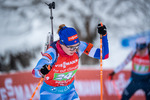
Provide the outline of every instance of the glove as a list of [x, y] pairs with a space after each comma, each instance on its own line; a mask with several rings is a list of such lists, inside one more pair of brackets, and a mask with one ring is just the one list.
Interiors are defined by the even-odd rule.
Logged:
[[41, 71], [42, 75], [44, 75], [48, 74], [51, 69], [51, 66], [49, 71], [48, 66], [49, 65], [44, 65], [40, 70], [40, 73]]
[[115, 75], [115, 72], [114, 71], [109, 74], [109, 79], [112, 80], [114, 75]]
[[98, 30], [98, 32], [101, 36], [101, 33], [103, 37], [104, 36], [107, 34], [107, 30], [105, 25], [98, 24], [97, 28]]

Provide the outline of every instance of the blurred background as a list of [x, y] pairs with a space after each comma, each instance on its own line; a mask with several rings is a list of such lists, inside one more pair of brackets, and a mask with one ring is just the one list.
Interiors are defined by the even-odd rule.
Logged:
[[[109, 44], [110, 54], [109, 59], [105, 60], [103, 66], [104, 69], [107, 68], [113, 69], [126, 58], [127, 54], [133, 49], [131, 48], [124, 48], [121, 44], [122, 38], [138, 34], [142, 34], [143, 31], [150, 31], [150, 0], [112, 0], [76, 0], [75, 2], [70, 0], [56, 0], [55, 3], [55, 9], [53, 9], [54, 33], [54, 40], [58, 40], [57, 29], [60, 24], [66, 24], [66, 26], [74, 27], [78, 32], [80, 40], [88, 42], [93, 43], [95, 47], [99, 47], [99, 36], [96, 29], [97, 24], [101, 22], [107, 26]], [[30, 1], [24, 0], [0, 0], [0, 47], [0, 72], [6, 72], [20, 70], [18, 71], [27, 70], [32, 70], [35, 66], [37, 62], [41, 57], [41, 53], [39, 53], [44, 51], [44, 44], [46, 40], [47, 33], [51, 31], [50, 12], [49, 8], [45, 3], [49, 3], [53, 0], [28, 0]], [[80, 60], [80, 67], [84, 66], [95, 67], [97, 68], [99, 64], [99, 60], [94, 60], [87, 56], [83, 55]], [[126, 69], [131, 68], [127, 66]]]
[[[54, 39], [55, 41], [59, 39], [57, 34], [57, 30], [60, 24], [64, 24], [69, 27], [73, 27], [77, 30], [80, 40], [90, 43], [93, 43], [95, 47], [99, 47], [100, 43], [99, 35], [96, 28], [97, 24], [101, 22], [106, 25], [108, 34], [109, 48], [109, 59], [103, 60], [104, 78], [104, 100], [119, 100], [117, 92], [121, 95], [122, 91], [126, 85], [127, 81], [126, 81], [130, 76], [131, 63], [124, 68], [128, 71], [119, 74], [115, 78], [115, 83], [117, 87], [117, 91], [111, 81], [107, 79], [108, 73], [118, 66], [127, 56], [135, 47], [133, 42], [137, 36], [143, 36], [147, 37], [147, 41], [150, 41], [150, 0], [74, 0], [55, 0], [55, 8], [53, 11]], [[42, 57], [41, 52], [44, 52], [44, 46], [46, 41], [47, 33], [52, 31], [51, 30], [50, 11], [48, 7], [45, 3], [50, 3], [54, 1], [50, 0], [0, 0], [0, 82], [0, 100], [9, 100], [7, 99], [16, 100], [28, 100], [36, 87], [39, 80], [31, 77], [31, 71], [36, 65], [39, 59]], [[75, 84], [78, 93], [82, 100], [96, 100], [100, 99], [100, 91], [99, 70], [100, 68], [99, 61], [91, 58], [83, 54], [80, 59], [79, 70], [77, 73], [77, 80]], [[138, 92], [136, 98], [131, 100], [141, 100], [138, 96], [142, 96], [142, 99], [143, 100], [144, 94], [143, 92]], [[35, 95], [36, 100], [40, 97], [37, 91], [36, 96]]]

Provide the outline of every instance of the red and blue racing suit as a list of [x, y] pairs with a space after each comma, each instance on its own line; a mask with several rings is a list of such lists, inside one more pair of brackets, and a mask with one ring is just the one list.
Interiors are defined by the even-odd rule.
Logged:
[[150, 56], [148, 50], [149, 49], [147, 49], [144, 56], [140, 56], [138, 52], [134, 51], [131, 52], [123, 63], [118, 66], [115, 70], [115, 73], [117, 73], [122, 70], [125, 66], [127, 64], [132, 60], [132, 67], [131, 76], [128, 83], [126, 88], [124, 90], [122, 95], [122, 99], [120, 100], [129, 100], [134, 93], [138, 90], [141, 89], [145, 92], [146, 98], [146, 100], [150, 100], [150, 58], [149, 58]]
[[[84, 53], [93, 58], [100, 59], [100, 49], [98, 48], [93, 47], [93, 46], [90, 42], [89, 44], [85, 42], [81, 41], [80, 42], [79, 48], [77, 53], [74, 53], [73, 56], [70, 56], [65, 53], [61, 48], [58, 40], [56, 43], [56, 49], [55, 49], [52, 47], [51, 47], [46, 51], [42, 57], [38, 62], [36, 66], [33, 70], [32, 72], [35, 77], [39, 78], [42, 76], [39, 70], [46, 64], [49, 65], [53, 66], [52, 67], [51, 71], [46, 75], [44, 81], [40, 90], [40, 100], [79, 100], [79, 97], [75, 90], [74, 83], [75, 74], [77, 71], [78, 67], [79, 57]], [[103, 53], [103, 59], [107, 59], [109, 55], [109, 51], [108, 44], [107, 35], [105, 36], [103, 36], [102, 45], [103, 45], [102, 49]]]

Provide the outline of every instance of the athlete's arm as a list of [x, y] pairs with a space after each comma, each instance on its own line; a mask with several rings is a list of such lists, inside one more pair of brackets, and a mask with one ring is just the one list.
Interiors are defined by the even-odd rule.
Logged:
[[38, 62], [36, 66], [32, 71], [33, 76], [37, 77], [38, 78], [42, 77], [42, 73], [41, 75], [40, 70], [44, 65], [52, 65], [56, 58], [56, 50], [54, 48], [50, 47], [43, 55], [42, 57]]
[[130, 52], [126, 59], [118, 66], [117, 67], [114, 71], [116, 73], [120, 72], [132, 59], [135, 54], [136, 51], [135, 50], [131, 52]]
[[[92, 45], [94, 44], [88, 43], [81, 41], [79, 48], [79, 56], [80, 56], [84, 53], [89, 56], [93, 58], [100, 59], [100, 49], [98, 48], [96, 48]], [[109, 55], [109, 50], [107, 36], [108, 35], [104, 36], [103, 35], [102, 42], [102, 53], [103, 55], [102, 54], [103, 59], [107, 59]]]

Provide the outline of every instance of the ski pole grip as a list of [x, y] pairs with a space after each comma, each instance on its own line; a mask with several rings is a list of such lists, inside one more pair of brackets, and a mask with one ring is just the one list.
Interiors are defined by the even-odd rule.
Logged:
[[100, 23], [102, 27], [103, 25], [102, 21], [101, 23]]
[[[100, 35], [100, 39], [102, 39], [103, 35], [101, 33]], [[103, 26], [103, 24], [104, 23], [100, 22], [101, 26]]]
[[49, 71], [51, 68], [49, 64], [47, 68]]

